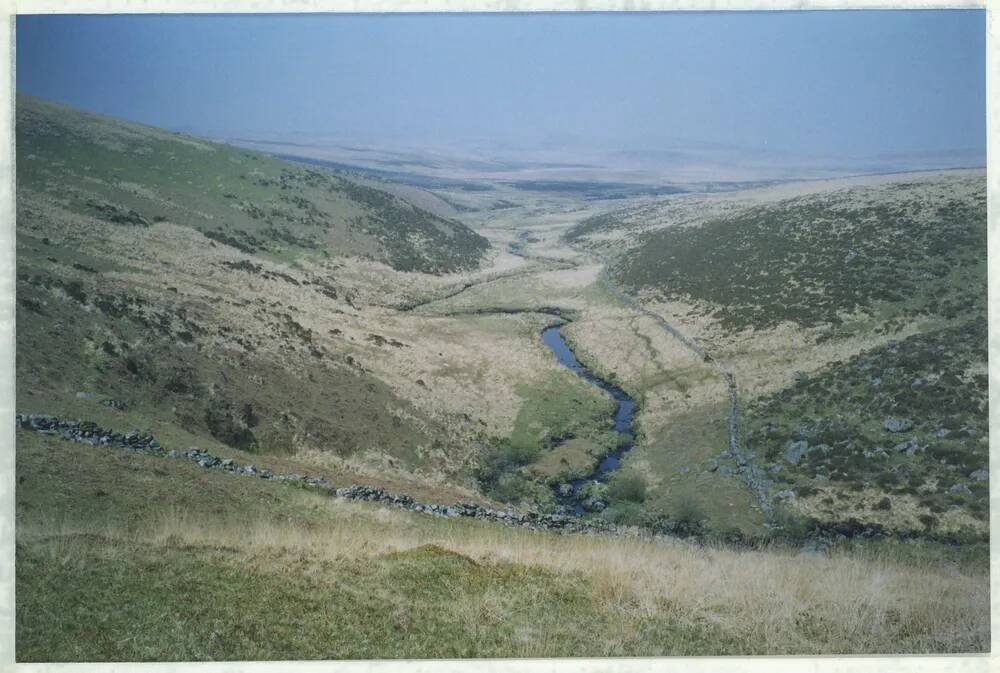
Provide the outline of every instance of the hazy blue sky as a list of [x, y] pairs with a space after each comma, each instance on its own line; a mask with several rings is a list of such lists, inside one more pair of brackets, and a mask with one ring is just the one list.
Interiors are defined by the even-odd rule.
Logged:
[[985, 147], [984, 11], [838, 12], [486, 15], [394, 15], [17, 17], [17, 89], [94, 111], [170, 128], [226, 136], [295, 132], [436, 145], [475, 137], [514, 145], [545, 140], [639, 146], [697, 141], [821, 154], [872, 154]]

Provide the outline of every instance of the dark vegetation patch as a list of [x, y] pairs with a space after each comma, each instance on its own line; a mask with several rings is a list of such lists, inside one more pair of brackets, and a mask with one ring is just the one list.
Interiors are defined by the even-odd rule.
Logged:
[[366, 340], [380, 347], [387, 345], [395, 348], [408, 347], [405, 343], [399, 341], [393, 338], [384, 337], [377, 334], [371, 333], [366, 336]]
[[575, 196], [588, 200], [610, 200], [630, 198], [641, 196], [658, 196], [685, 193], [688, 189], [674, 185], [647, 185], [631, 183], [584, 181], [532, 180], [524, 180], [508, 183], [516, 189], [526, 191], [545, 192]]
[[252, 254], [257, 252], [266, 250], [265, 242], [261, 239], [248, 232], [237, 230], [228, 232], [221, 228], [213, 230], [206, 230], [202, 232], [209, 239], [228, 245], [248, 254]]
[[503, 502], [517, 502], [548, 497], [547, 489], [543, 488], [525, 472], [521, 469], [536, 461], [540, 455], [540, 449], [536, 447], [516, 446], [504, 442], [489, 449], [480, 459], [475, 475], [483, 492]]
[[87, 199], [86, 204], [91, 210], [95, 212], [97, 217], [101, 219], [115, 224], [135, 226], [150, 226], [150, 221], [135, 210], [114, 204], [110, 203], [98, 202], [92, 199]]
[[608, 213], [589, 217], [573, 227], [562, 237], [568, 242], [573, 243], [591, 234], [614, 230], [622, 225], [622, 221], [619, 217], [612, 213]]
[[205, 410], [205, 423], [212, 436], [224, 444], [243, 450], [254, 450], [258, 444], [251, 428], [257, 424], [257, 418], [253, 413], [253, 406], [247, 402], [242, 407], [224, 399], [218, 399], [210, 401]]

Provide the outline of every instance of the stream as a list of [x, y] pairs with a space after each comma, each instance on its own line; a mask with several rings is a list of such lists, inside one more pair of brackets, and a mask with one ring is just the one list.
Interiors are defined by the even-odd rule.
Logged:
[[542, 341], [554, 354], [558, 362], [582, 378], [612, 395], [617, 404], [613, 419], [613, 431], [621, 435], [622, 441], [616, 448], [605, 456], [590, 474], [567, 482], [570, 489], [561, 484], [553, 489], [558, 502], [578, 514], [582, 514], [585, 509], [579, 494], [581, 488], [590, 482], [604, 483], [618, 467], [621, 459], [635, 444], [631, 432], [634, 419], [635, 401], [620, 388], [597, 376], [590, 370], [580, 363], [561, 335], [561, 324], [545, 328], [541, 335]]

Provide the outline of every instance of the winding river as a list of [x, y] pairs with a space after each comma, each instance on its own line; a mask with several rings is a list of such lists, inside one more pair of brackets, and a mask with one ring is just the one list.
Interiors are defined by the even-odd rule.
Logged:
[[616, 448], [605, 456], [590, 474], [568, 482], [570, 490], [561, 485], [554, 488], [555, 496], [560, 503], [578, 514], [582, 514], [584, 510], [579, 493], [581, 488], [590, 482], [605, 482], [619, 466], [621, 458], [634, 446], [632, 431], [634, 419], [635, 401], [620, 388], [597, 376], [590, 370], [580, 363], [561, 335], [561, 325], [554, 325], [544, 329], [541, 335], [542, 341], [554, 354], [558, 362], [582, 378], [612, 395], [618, 404], [613, 419], [613, 431], [622, 435], [622, 440]]

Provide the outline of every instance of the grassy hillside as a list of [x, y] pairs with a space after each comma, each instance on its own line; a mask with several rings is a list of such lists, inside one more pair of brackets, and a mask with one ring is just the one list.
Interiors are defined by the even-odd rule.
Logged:
[[841, 323], [846, 314], [877, 311], [882, 303], [898, 305], [905, 319], [926, 313], [952, 319], [962, 314], [985, 311], [986, 194], [980, 177], [938, 184], [898, 182], [890, 187], [846, 190], [838, 193], [799, 197], [749, 208], [735, 215], [709, 220], [699, 226], [667, 228], [641, 235], [635, 249], [612, 266], [612, 277], [635, 293], [647, 290], [700, 305], [727, 330], [766, 329], [787, 321], [803, 326]]
[[27, 412], [63, 414], [116, 426], [140, 427], [203, 446], [220, 445], [269, 454], [314, 451], [344, 460], [361, 453], [378, 453], [399, 470], [434, 469], [449, 461], [451, 474], [460, 470], [470, 447], [467, 433], [460, 442], [448, 427], [458, 415], [416, 407], [366, 362], [381, 353], [410, 347], [381, 333], [380, 320], [358, 308], [379, 285], [412, 286], [417, 275], [389, 269], [438, 273], [477, 265], [488, 242], [462, 225], [416, 209], [395, 196], [255, 153], [85, 113], [21, 96], [17, 108], [17, 406]]
[[918, 334], [863, 352], [846, 361], [833, 363], [782, 391], [755, 401], [747, 413], [748, 445], [774, 467], [775, 488], [801, 500], [797, 508], [824, 520], [848, 514], [861, 521], [916, 531], [947, 534], [984, 534], [988, 529], [988, 417], [987, 328], [985, 316], [965, 323]]
[[21, 95], [17, 100], [16, 136], [18, 197], [28, 202], [21, 216], [32, 218], [31, 201], [48, 198], [70, 213], [99, 219], [126, 227], [146, 227], [161, 220], [195, 228], [211, 240], [248, 253], [287, 258], [307, 254], [326, 256], [360, 255], [381, 261], [399, 270], [439, 273], [475, 267], [488, 247], [487, 241], [459, 223], [423, 211], [386, 192], [355, 183], [326, 171], [310, 169], [249, 151], [86, 113]]
[[16, 655], [19, 661], [208, 660], [260, 659], [583, 656], [984, 651], [989, 645], [988, 570], [982, 560], [963, 556], [960, 549], [931, 549], [921, 543], [900, 543], [821, 558], [779, 550], [743, 553], [626, 538], [560, 536], [468, 520], [447, 519], [345, 501], [286, 485], [201, 468], [193, 463], [66, 442], [20, 429], [17, 436]]

